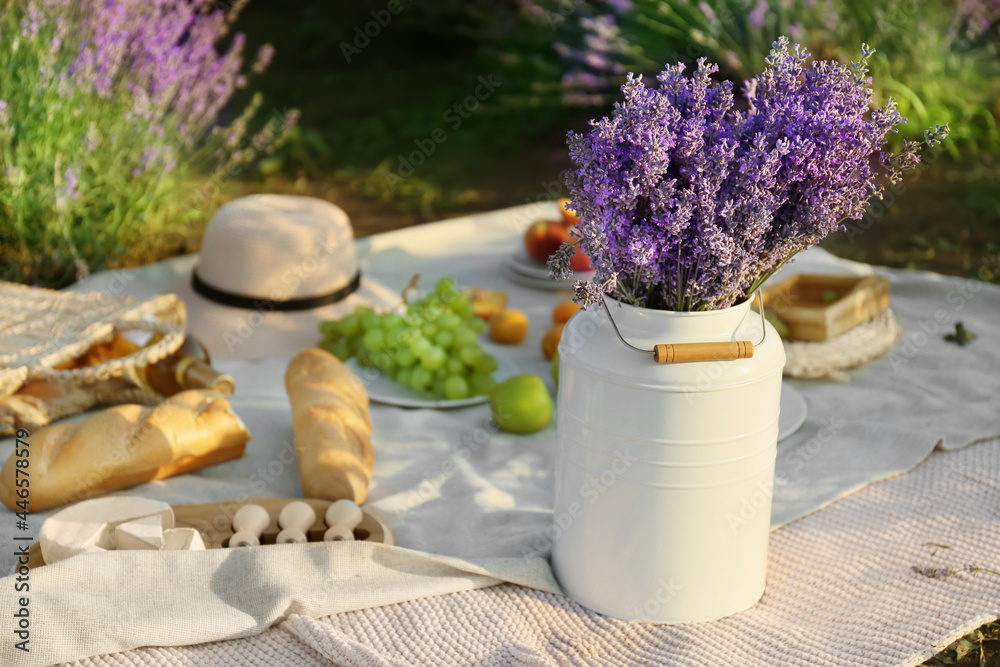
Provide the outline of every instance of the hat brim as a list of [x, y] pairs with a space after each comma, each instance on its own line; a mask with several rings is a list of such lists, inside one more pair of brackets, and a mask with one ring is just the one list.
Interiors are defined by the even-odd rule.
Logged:
[[397, 308], [401, 302], [401, 294], [362, 274], [358, 289], [343, 299], [328, 305], [306, 310], [280, 311], [269, 308], [265, 301], [260, 308], [249, 309], [225, 305], [212, 300], [195, 291], [189, 274], [165, 291], [177, 294], [187, 307], [187, 331], [204, 345], [213, 360], [234, 359], [250, 360], [293, 355], [303, 348], [315, 346], [321, 339], [319, 328], [320, 322], [342, 318], [352, 313], [358, 306], [367, 305], [383, 310]]

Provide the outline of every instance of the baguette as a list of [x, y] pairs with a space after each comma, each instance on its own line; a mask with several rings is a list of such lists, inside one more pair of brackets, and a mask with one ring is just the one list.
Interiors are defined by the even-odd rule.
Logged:
[[[56, 424], [42, 428], [29, 436], [28, 474], [30, 511], [40, 511], [121, 489], [191, 471], [242, 456], [250, 436], [241, 420], [232, 412], [227, 401], [219, 395], [202, 390], [190, 390], [179, 393], [153, 407], [130, 404], [118, 405], [90, 415], [83, 422]], [[13, 453], [0, 471], [0, 499], [8, 508], [17, 511], [17, 461]]]
[[307, 348], [291, 359], [285, 374], [285, 382], [292, 409], [293, 428], [304, 497], [330, 500], [349, 499], [360, 505], [365, 500], [374, 462], [367, 394], [358, 378], [336, 356], [317, 348]]

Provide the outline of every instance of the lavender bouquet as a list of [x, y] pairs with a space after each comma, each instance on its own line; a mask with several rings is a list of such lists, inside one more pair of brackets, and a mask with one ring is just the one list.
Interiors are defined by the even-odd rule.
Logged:
[[[576, 300], [585, 305], [599, 303], [605, 293], [625, 303], [653, 309], [684, 311], [723, 309], [744, 300], [791, 257], [842, 227], [843, 219], [860, 219], [869, 200], [918, 164], [920, 144], [906, 140], [895, 155], [886, 149], [886, 137], [904, 122], [891, 99], [884, 107], [869, 111], [872, 95], [866, 64], [873, 51], [863, 46], [861, 60], [846, 66], [830, 61], [808, 62], [809, 54], [781, 37], [767, 58], [765, 71], [746, 83], [747, 112], [735, 109], [731, 83], [711, 81], [717, 67], [700, 60], [693, 77], [685, 77], [683, 64], [669, 67], [657, 77], [660, 88], [648, 88], [639, 77], [630, 76], [622, 87], [624, 102], [616, 103], [612, 117], [590, 122], [593, 129], [587, 134], [568, 133], [569, 152], [576, 166], [567, 176], [572, 203], [581, 220], [575, 235], [596, 271], [593, 279], [575, 283]], [[565, 244], [548, 262], [555, 277], [567, 279], [574, 248]], [[926, 131], [924, 145], [935, 146], [947, 133], [947, 126]]]

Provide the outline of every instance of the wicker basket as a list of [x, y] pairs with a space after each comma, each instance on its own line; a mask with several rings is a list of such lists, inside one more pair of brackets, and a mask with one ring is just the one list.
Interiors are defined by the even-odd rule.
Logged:
[[[176, 351], [183, 342], [186, 314], [183, 304], [175, 294], [159, 295], [145, 300], [113, 296], [103, 293], [74, 293], [31, 287], [0, 281], [0, 398], [12, 395], [26, 382], [36, 380], [83, 383], [124, 376], [134, 368], [154, 363]], [[92, 366], [70, 370], [57, 370], [55, 366], [79, 356], [96, 344], [110, 341], [117, 330], [132, 329], [159, 331], [165, 334], [160, 340], [129, 355]]]

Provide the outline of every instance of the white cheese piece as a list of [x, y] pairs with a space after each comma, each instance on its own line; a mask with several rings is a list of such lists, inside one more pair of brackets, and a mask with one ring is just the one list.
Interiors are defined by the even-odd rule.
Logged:
[[114, 532], [106, 522], [64, 522], [56, 520], [57, 515], [46, 520], [41, 529], [39, 542], [43, 557], [46, 563], [50, 564], [59, 561], [95, 547], [106, 550], [115, 548]]
[[151, 515], [117, 525], [115, 529], [116, 548], [120, 550], [127, 549], [139, 549], [156, 550], [160, 549], [163, 543], [163, 534], [162, 517], [158, 515]]
[[160, 516], [163, 529], [175, 527], [172, 508], [166, 503], [130, 496], [111, 496], [84, 501], [70, 506], [52, 515], [43, 523], [39, 536], [39, 541], [44, 561], [50, 564], [72, 556], [94, 546], [106, 549], [115, 549], [115, 527], [119, 524], [152, 515]]
[[163, 541], [162, 550], [182, 550], [201, 551], [206, 550], [203, 540], [198, 530], [188, 527], [168, 529], [163, 531]]

